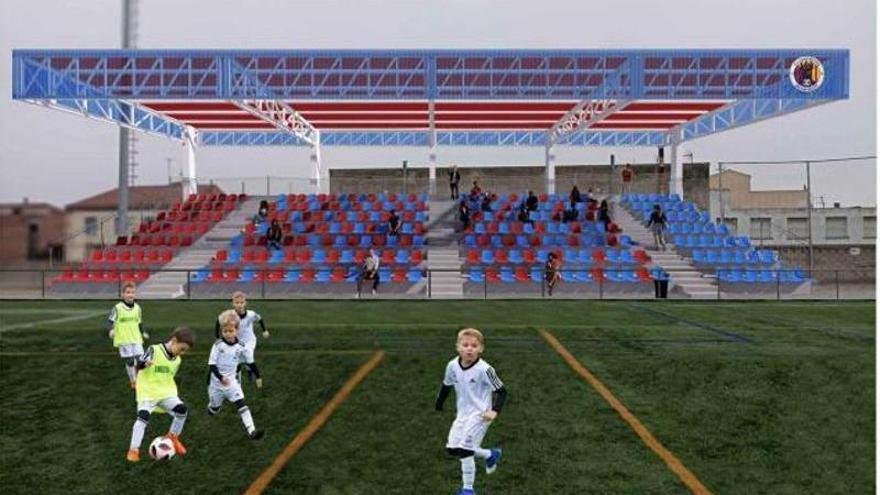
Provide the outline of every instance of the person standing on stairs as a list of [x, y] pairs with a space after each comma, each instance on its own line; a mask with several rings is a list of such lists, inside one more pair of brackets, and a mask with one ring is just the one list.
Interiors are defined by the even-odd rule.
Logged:
[[461, 177], [459, 171], [458, 173], [457, 165], [453, 165], [449, 172], [448, 172], [451, 197], [452, 200], [456, 200], [459, 195], [459, 184]]
[[666, 228], [667, 219], [659, 204], [655, 204], [647, 225], [650, 228], [653, 235], [654, 243], [654, 249], [659, 250], [661, 245], [664, 251], [666, 250], [666, 246], [664, 236], [664, 232]]

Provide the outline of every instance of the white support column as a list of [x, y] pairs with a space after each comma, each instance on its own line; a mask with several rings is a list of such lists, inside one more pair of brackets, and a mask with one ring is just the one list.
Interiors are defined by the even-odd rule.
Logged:
[[556, 178], [555, 171], [555, 156], [553, 153], [553, 149], [552, 145], [545, 145], [545, 167], [546, 190], [548, 194], [554, 194], [556, 190], [555, 183]]
[[183, 140], [186, 154], [187, 172], [187, 176], [183, 182], [183, 195], [185, 200], [191, 194], [197, 194], [196, 157], [195, 151], [196, 147], [197, 132], [193, 127], [187, 126], [184, 130], [184, 138]]
[[429, 191], [431, 195], [436, 194], [436, 172], [437, 150], [437, 144], [435, 122], [435, 104], [434, 100], [429, 100], [429, 134], [428, 138], [429, 150]]
[[325, 181], [322, 176], [323, 172], [322, 167], [321, 152], [320, 131], [314, 131], [314, 142], [311, 147], [310, 160], [313, 170], [312, 175], [312, 179], [316, 193], [324, 193], [329, 192], [329, 178]]
[[679, 132], [674, 132], [671, 134], [669, 159], [670, 163], [670, 175], [669, 194], [677, 194], [684, 200], [683, 187], [683, 167], [678, 156], [678, 146], [681, 141]]

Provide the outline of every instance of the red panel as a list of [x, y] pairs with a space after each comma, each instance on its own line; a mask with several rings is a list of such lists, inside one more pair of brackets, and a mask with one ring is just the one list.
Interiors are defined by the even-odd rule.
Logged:
[[439, 113], [435, 115], [436, 122], [447, 121], [511, 121], [518, 122], [547, 121], [554, 122], [560, 119], [564, 115], [564, 111], [559, 113], [463, 113]]
[[385, 130], [390, 129], [428, 129], [428, 123], [426, 122], [389, 123], [375, 122], [352, 122], [350, 123], [329, 123], [315, 124], [315, 127], [322, 129], [381, 129]]
[[437, 102], [435, 105], [435, 111], [533, 111], [557, 111], [565, 113], [577, 104], [577, 102], [470, 102]]
[[430, 116], [426, 113], [344, 113], [340, 112], [326, 113], [320, 113], [302, 112], [301, 115], [307, 120], [313, 123], [327, 121], [383, 121], [387, 122], [392, 121], [422, 121], [427, 124]]
[[668, 124], [656, 123], [647, 123], [639, 124], [641, 123], [618, 122], [599, 122], [589, 127], [589, 129], [627, 129], [664, 130], [669, 129], [677, 125], [672, 123]]
[[143, 106], [160, 112], [169, 111], [231, 111], [240, 110], [233, 103], [224, 102], [156, 102], [154, 103], [142, 103]]
[[276, 129], [275, 125], [263, 122], [245, 122], [223, 123], [197, 123], [192, 123], [192, 127], [199, 129], [228, 130], [261, 129]]
[[466, 123], [460, 124], [444, 122], [445, 123], [437, 123], [435, 127], [438, 129], [454, 129], [467, 130], [472, 129], [476, 130], [489, 129], [504, 129], [508, 130], [515, 129], [534, 129], [545, 130], [549, 129], [550, 124], [536, 123], [509, 122], [501, 123]]
[[420, 111], [427, 112], [428, 108], [428, 102], [318, 102], [288, 101], [287, 103], [296, 110], [301, 112], [322, 111], [353, 112], [376, 111]]
[[686, 121], [701, 116], [703, 112], [677, 113], [656, 113], [634, 112], [623, 111], [615, 113], [607, 117], [603, 121], [665, 121]]
[[656, 102], [641, 101], [630, 103], [626, 108], [627, 111], [710, 111], [725, 105], [727, 103], [719, 102]]
[[246, 112], [232, 113], [228, 112], [216, 113], [188, 113], [166, 112], [166, 115], [177, 120], [189, 122], [224, 121], [259, 121], [260, 119]]

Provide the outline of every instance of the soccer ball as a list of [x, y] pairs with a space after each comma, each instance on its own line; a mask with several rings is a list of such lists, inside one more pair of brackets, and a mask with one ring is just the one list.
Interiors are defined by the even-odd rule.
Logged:
[[163, 436], [155, 438], [151, 443], [148, 450], [150, 457], [156, 460], [167, 460], [173, 458], [176, 454], [173, 443], [171, 440]]

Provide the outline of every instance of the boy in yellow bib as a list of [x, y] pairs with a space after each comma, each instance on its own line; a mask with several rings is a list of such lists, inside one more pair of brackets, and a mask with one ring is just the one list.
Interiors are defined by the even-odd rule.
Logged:
[[123, 359], [130, 382], [130, 387], [134, 390], [136, 375], [135, 362], [143, 353], [143, 341], [149, 337], [143, 327], [141, 307], [135, 302], [135, 284], [127, 281], [122, 288], [122, 300], [113, 307], [108, 317], [106, 328], [108, 335], [113, 341], [113, 345], [118, 349], [119, 355]]
[[176, 384], [174, 379], [182, 360], [181, 357], [194, 345], [193, 332], [187, 327], [177, 327], [167, 342], [150, 346], [142, 356], [136, 360], [137, 376], [136, 385], [137, 417], [132, 429], [130, 447], [127, 454], [127, 460], [131, 462], [139, 462], [139, 451], [152, 411], [159, 407], [173, 415], [172, 423], [166, 437], [171, 440], [178, 455], [186, 455], [186, 450], [179, 438], [187, 416], [187, 407], [179, 398]]

